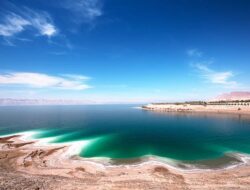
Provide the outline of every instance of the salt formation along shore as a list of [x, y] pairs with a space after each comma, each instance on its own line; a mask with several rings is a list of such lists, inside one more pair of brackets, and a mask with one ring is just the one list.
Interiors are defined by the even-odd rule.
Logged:
[[0, 189], [44, 189], [48, 190], [53, 189], [104, 189], [134, 189], [205, 189], [249, 189], [250, 183], [250, 167], [248, 163], [248, 157], [244, 158], [246, 162], [237, 166], [224, 169], [210, 170], [184, 170], [172, 167], [160, 161], [156, 161], [155, 159], [149, 160], [136, 164], [108, 165], [97, 160], [93, 159], [85, 159], [77, 156], [78, 147], [76, 142], [74, 145], [64, 144], [51, 145], [37, 140], [31, 140], [24, 134], [18, 134], [16, 135], [0, 137]]

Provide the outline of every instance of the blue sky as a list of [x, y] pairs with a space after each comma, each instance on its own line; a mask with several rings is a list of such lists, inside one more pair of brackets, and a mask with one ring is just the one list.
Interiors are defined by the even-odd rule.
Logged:
[[19, 98], [82, 99], [97, 102], [126, 102], [199, 100], [211, 98], [223, 92], [238, 91], [248, 91], [250, 82], [249, 72], [250, 68], [250, 2], [246, 0], [109, 0], [57, 0], [53, 1], [39, 0], [6, 0], [0, 2], [0, 98]]

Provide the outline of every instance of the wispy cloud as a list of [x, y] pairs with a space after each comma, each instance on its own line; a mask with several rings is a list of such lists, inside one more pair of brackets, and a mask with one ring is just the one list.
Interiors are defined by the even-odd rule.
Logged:
[[11, 14], [7, 15], [5, 19], [3, 24], [0, 24], [0, 35], [3, 36], [7, 37], [12, 36], [23, 31], [24, 31], [26, 26], [30, 25], [30, 23], [29, 21], [25, 19], [20, 16], [13, 13], [9, 13]]
[[239, 83], [235, 81], [232, 79], [235, 75], [235, 73], [231, 71], [216, 71], [208, 67], [209, 66], [205, 63], [197, 63], [191, 65], [194, 66], [199, 73], [199, 75], [203, 78], [208, 82], [212, 83], [213, 84], [221, 85], [227, 88], [235, 88], [239, 87]]
[[23, 13], [24, 16], [31, 24], [39, 33], [41, 35], [49, 37], [53, 36], [57, 34], [58, 30], [55, 25], [54, 25], [52, 20], [50, 16], [47, 12], [37, 12], [31, 9], [27, 8], [25, 8], [25, 13]]
[[5, 38], [10, 38], [18, 34], [28, 30], [34, 29], [37, 32], [34, 34], [38, 35], [50, 37], [55, 36], [58, 32], [58, 30], [54, 24], [51, 18], [47, 12], [41, 12], [35, 11], [26, 7], [24, 7], [26, 8], [18, 9], [17, 13], [11, 12], [6, 13], [6, 15], [1, 19], [0, 24], [0, 36], [4, 37]]
[[186, 52], [189, 57], [202, 57], [203, 54], [204, 53], [199, 50], [194, 48], [192, 49], [188, 49]]
[[10, 72], [8, 73], [0, 74], [0, 85], [14, 85], [33, 88], [55, 88], [59, 89], [78, 90], [84, 90], [90, 88], [92, 87], [86, 84], [86, 80], [90, 78], [80, 75], [63, 75], [59, 76], [49, 75], [41, 73], [21, 72]]
[[71, 74], [63, 74], [62, 76], [76, 80], [88, 80], [91, 78], [86, 76], [81, 75]]
[[87, 22], [92, 21], [103, 14], [102, 9], [101, 0], [73, 0], [75, 1], [69, 0], [65, 0], [63, 1], [62, 2], [62, 7], [72, 12], [74, 15], [76, 19], [76, 22]]

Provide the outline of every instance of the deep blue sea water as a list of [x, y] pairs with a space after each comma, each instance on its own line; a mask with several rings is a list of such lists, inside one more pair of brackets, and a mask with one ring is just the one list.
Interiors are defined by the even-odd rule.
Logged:
[[163, 113], [148, 111], [140, 109], [134, 109], [135, 105], [89, 105], [87, 106], [6, 106], [0, 107], [0, 135], [10, 134], [27, 131], [37, 131], [35, 138], [42, 138], [55, 137], [53, 141], [55, 143], [70, 142], [82, 140], [88, 140], [88, 144], [82, 148], [80, 156], [89, 158], [96, 157], [107, 157], [115, 160], [130, 159], [134, 159], [149, 155], [153, 155], [192, 163], [196, 161], [213, 163], [213, 161], [223, 162], [230, 160], [225, 155], [234, 152], [248, 154], [250, 153], [250, 118], [242, 115], [214, 114], [197, 114]]

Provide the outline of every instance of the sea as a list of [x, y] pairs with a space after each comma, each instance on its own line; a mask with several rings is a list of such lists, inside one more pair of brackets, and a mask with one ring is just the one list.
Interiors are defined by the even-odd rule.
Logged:
[[155, 160], [167, 163], [183, 169], [217, 169], [237, 166], [245, 163], [249, 161], [250, 147], [250, 117], [244, 115], [234, 114], [182, 113], [158, 112], [140, 109], [140, 105], [62, 105], [56, 106], [0, 106], [0, 135], [3, 136], [17, 134], [29, 134], [29, 138], [44, 142], [48, 145], [53, 144], [65, 144], [63, 143], [78, 145], [78, 151], [75, 152], [76, 155], [86, 159], [91, 159], [108, 160], [111, 165], [129, 164], [140, 164], [149, 160]]

